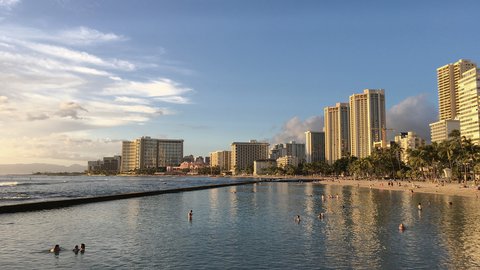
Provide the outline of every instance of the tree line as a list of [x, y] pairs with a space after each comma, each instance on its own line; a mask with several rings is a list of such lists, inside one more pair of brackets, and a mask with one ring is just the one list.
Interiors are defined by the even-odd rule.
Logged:
[[[376, 148], [369, 157], [359, 158], [353, 156], [349, 156], [336, 160], [332, 165], [325, 162], [303, 163], [298, 166], [288, 166], [284, 168], [270, 167], [263, 172], [270, 175], [310, 175], [333, 176], [349, 176], [359, 179], [377, 179], [386, 178], [393, 179], [434, 180], [445, 179], [461, 182], [461, 181], [476, 180], [476, 175], [480, 174], [480, 146], [473, 144], [471, 140], [461, 136], [459, 130], [454, 130], [449, 135], [449, 139], [439, 143], [435, 142], [429, 145], [422, 146], [417, 149], [403, 149], [397, 144], [392, 142], [389, 148]], [[405, 162], [401, 160], [401, 155], [406, 151], [407, 161]]]

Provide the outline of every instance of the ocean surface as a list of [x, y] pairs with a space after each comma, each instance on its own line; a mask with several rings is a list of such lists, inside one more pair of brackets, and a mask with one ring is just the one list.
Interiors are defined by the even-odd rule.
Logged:
[[0, 175], [0, 206], [5, 205], [54, 200], [70, 199], [84, 197], [91, 197], [135, 192], [139, 192], [170, 189], [234, 182], [241, 181], [250, 181], [244, 178], [204, 177], [147, 176], [140, 177], [92, 176], [56, 176], [34, 175]]
[[[474, 198], [390, 191], [354, 187], [328, 186], [315, 183], [267, 183], [218, 188], [82, 205], [58, 209], [0, 215], [0, 269], [480, 269], [480, 201]], [[86, 253], [76, 254], [70, 250], [81, 243], [86, 243]], [[58, 243], [63, 249], [57, 256], [47, 251]], [[408, 229], [402, 232], [398, 230], [399, 223], [404, 223]], [[189, 221], [186, 214], [193, 209], [193, 219]], [[420, 201], [424, 207], [420, 212], [416, 207]], [[317, 217], [320, 212], [326, 213], [322, 220]], [[301, 222], [294, 221], [295, 215], [300, 215]]]

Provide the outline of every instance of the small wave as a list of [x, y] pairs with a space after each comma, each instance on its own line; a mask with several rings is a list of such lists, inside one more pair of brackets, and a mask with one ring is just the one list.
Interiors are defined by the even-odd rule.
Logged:
[[49, 185], [54, 184], [56, 183], [46, 182], [0, 182], [0, 187], [6, 187], [21, 186], [25, 186], [42, 185]]
[[0, 182], [0, 187], [5, 186], [14, 186], [18, 185], [18, 182], [14, 181], [16, 182]]
[[32, 199], [31, 197], [27, 196], [6, 196], [4, 197], [0, 197], [1, 202], [2, 201], [6, 201], [10, 200], [12, 201], [27, 200]]

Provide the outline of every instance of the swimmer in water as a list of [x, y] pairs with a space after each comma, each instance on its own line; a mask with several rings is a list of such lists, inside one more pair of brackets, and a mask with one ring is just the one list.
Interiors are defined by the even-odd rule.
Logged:
[[188, 214], [188, 219], [191, 220], [192, 220], [193, 214], [193, 210], [190, 210]]
[[60, 250], [61, 250], [59, 245], [57, 243], [54, 248], [50, 249], [51, 254], [52, 253], [59, 254]]
[[422, 207], [420, 202], [417, 207], [419, 209], [417, 210], [422, 210]]
[[78, 253], [80, 250], [78, 246], [79, 245], [75, 245], [74, 249], [72, 250], [75, 254], [79, 254]]
[[400, 223], [399, 225], [399, 229], [400, 231], [404, 231], [406, 228], [403, 223]]
[[301, 220], [299, 215], [298, 214], [295, 218], [295, 222], [299, 223]]
[[85, 245], [83, 242], [80, 247], [80, 252], [83, 253], [85, 252]]

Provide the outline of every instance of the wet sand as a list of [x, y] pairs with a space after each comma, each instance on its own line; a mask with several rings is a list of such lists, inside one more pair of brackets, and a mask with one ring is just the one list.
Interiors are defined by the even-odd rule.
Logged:
[[321, 178], [319, 182], [320, 184], [331, 185], [341, 185], [356, 186], [366, 188], [402, 191], [412, 193], [428, 193], [446, 195], [453, 195], [476, 198], [480, 197], [480, 191], [478, 191], [476, 187], [473, 187], [470, 181], [467, 187], [465, 187], [458, 183], [445, 183], [445, 185], [430, 182], [400, 181], [391, 181], [394, 186], [388, 185], [388, 180], [356, 180], [341, 178], [336, 179], [332, 178]]

